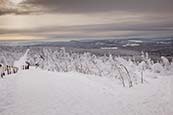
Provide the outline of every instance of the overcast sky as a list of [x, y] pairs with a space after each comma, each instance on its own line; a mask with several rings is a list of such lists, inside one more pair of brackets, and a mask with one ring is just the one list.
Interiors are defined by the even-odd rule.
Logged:
[[120, 38], [138, 38], [169, 37], [173, 36], [173, 0], [0, 0], [0, 40], [25, 40], [46, 39], [61, 40], [84, 39], [97, 39]]

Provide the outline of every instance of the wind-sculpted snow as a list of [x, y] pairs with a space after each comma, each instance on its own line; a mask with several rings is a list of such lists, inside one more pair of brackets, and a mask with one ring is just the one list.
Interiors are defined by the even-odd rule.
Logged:
[[173, 109], [172, 107], [173, 103], [173, 91], [171, 94], [173, 80], [172, 76], [159, 76], [159, 78], [154, 80], [150, 78], [147, 79], [147, 83], [142, 85], [138, 85], [132, 88], [124, 88], [119, 85], [117, 81], [113, 79], [100, 77], [92, 75], [86, 75], [74, 72], [52, 72], [44, 71], [40, 69], [36, 69], [31, 67], [31, 69], [26, 71], [20, 71], [19, 73], [8, 76], [4, 79], [0, 79], [0, 115], [173, 115]]
[[[81, 53], [67, 52], [66, 52], [65, 48], [44, 47], [36, 47], [34, 48], [30, 47], [28, 51], [26, 50], [29, 48], [25, 47], [21, 47], [23, 48], [9, 49], [8, 48], [4, 50], [5, 52], [0, 53], [3, 56], [0, 56], [1, 58], [1, 63], [16, 64], [19, 62], [21, 62], [17, 65], [20, 65], [26, 61], [30, 62], [31, 65], [37, 67], [35, 68], [39, 68], [50, 71], [63, 72], [72, 72], [70, 71], [82, 73], [90, 75], [94, 75], [102, 77], [106, 77], [113, 78], [117, 80], [121, 81], [122, 85], [125, 86], [131, 87], [136, 84], [147, 82], [147, 80], [146, 82], [147, 77], [157, 78], [154, 76], [157, 76], [164, 73], [164, 74], [169, 73], [173, 70], [173, 63], [169, 62], [167, 58], [162, 56], [158, 61], [154, 63], [154, 61], [150, 59], [148, 53], [143, 53], [142, 51], [140, 61], [136, 61], [135, 57], [131, 58], [126, 58], [118, 56], [107, 55], [101, 56], [95, 55], [88, 52]], [[24, 55], [26, 51], [27, 51], [27, 55], [23, 56]]]
[[28, 58], [32, 65], [36, 65], [41, 68], [45, 70], [61, 72], [70, 72], [72, 71], [86, 74], [99, 76], [104, 77], [109, 77], [117, 79], [121, 81], [124, 87], [125, 86], [131, 87], [135, 84], [143, 83], [146, 82], [147, 77], [153, 77], [153, 74], [157, 74], [168, 73], [172, 71], [172, 65], [168, 60], [166, 57], [162, 57], [161, 60], [156, 63], [153, 62], [149, 57], [148, 53], [143, 53], [142, 51], [141, 57], [141, 61], [135, 61], [135, 59], [130, 59], [132, 58], [126, 59], [122, 57], [114, 57], [110, 54], [109, 56], [97, 56], [88, 52], [80, 54], [78, 53], [69, 53], [65, 51], [65, 47], [58, 50], [54, 50], [47, 48], [45, 48], [38, 53], [30, 52], [30, 57]]

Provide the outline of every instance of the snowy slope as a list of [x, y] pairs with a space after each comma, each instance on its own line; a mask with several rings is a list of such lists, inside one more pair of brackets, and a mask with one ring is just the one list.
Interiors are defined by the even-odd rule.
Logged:
[[8, 76], [4, 79], [0, 79], [0, 115], [169, 115], [173, 114], [173, 91], [171, 91], [173, 88], [173, 76], [162, 76], [157, 79], [148, 80], [148, 82], [144, 84], [138, 85], [132, 88], [124, 88], [116, 82], [116, 80], [100, 77], [86, 75], [72, 72], [68, 73], [64, 73], [52, 72], [45, 71], [38, 69], [32, 68], [26, 71], [21, 71], [17, 74]]

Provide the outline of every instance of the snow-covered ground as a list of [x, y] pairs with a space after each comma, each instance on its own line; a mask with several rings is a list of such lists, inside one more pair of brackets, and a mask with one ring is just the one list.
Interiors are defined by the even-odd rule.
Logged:
[[[64, 56], [58, 55], [53, 55], [50, 50], [45, 50], [45, 55], [47, 53], [48, 59], [42, 59], [46, 62], [44, 66], [48, 69], [42, 68], [43, 69], [32, 67], [28, 70], [19, 69], [19, 72], [16, 74], [5, 76], [5, 78], [0, 80], [0, 115], [147, 115], [173, 115], [173, 74], [172, 67], [173, 69], [173, 64], [168, 61], [165, 57], [161, 57], [163, 63], [151, 63], [151, 61], [148, 57], [148, 54], [142, 54], [144, 61], [138, 64], [136, 64], [131, 61], [124, 60], [124, 59], [118, 56], [115, 61], [110, 55], [108, 59], [105, 57], [103, 61], [99, 58], [93, 57], [88, 54], [81, 55], [82, 61], [75, 60], [80, 64], [77, 67], [84, 63], [83, 70], [87, 69], [88, 72], [91, 68], [91, 65], [95, 63], [94, 70], [100, 70], [96, 73], [101, 73], [107, 70], [105, 69], [111, 70], [110, 73], [115, 77], [109, 77], [105, 74], [101, 75], [85, 73], [85, 74], [75, 72], [74, 70], [61, 72], [50, 72], [51, 68], [55, 68], [54, 63], [60, 64], [63, 58], [67, 59], [62, 61], [67, 63], [60, 68], [68, 67], [71, 61], [67, 61], [71, 57], [65, 52], [60, 52]], [[14, 62], [14, 66], [21, 68], [29, 58], [28, 55], [29, 50], [26, 50], [26, 53], [20, 57], [20, 59]], [[126, 82], [126, 87], [122, 87], [122, 81], [116, 76], [115, 75], [117, 70], [121, 70], [120, 74], [124, 80], [123, 81], [130, 81], [126, 77], [130, 77], [134, 87], [128, 88], [127, 84]], [[125, 72], [115, 64], [121, 62], [126, 68], [130, 74], [130, 76], [127, 76]], [[92, 63], [87, 62], [87, 60], [91, 60], [91, 57], [95, 59], [96, 62]], [[143, 84], [138, 81], [140, 81], [141, 73], [144, 78], [144, 82]], [[104, 67], [102, 72], [100, 67]], [[62, 57], [61, 61], [57, 60]], [[68, 59], [64, 58], [68, 55]], [[59, 54], [57, 51], [55, 54]], [[111, 68], [115, 66], [115, 68], [111, 69]], [[110, 66], [113, 64], [114, 66]]]
[[100, 77], [72, 72], [63, 73], [59, 72], [52, 72], [44, 71], [40, 69], [36, 69], [33, 67], [29, 70], [21, 71], [16, 74], [7, 76], [3, 79], [0, 79], [0, 115], [173, 115], [173, 76], [169, 75], [165, 76], [158, 76], [157, 79], [148, 78], [144, 84], [140, 84], [130, 88], [125, 87], [125, 88], [118, 84], [116, 80], [104, 77]]

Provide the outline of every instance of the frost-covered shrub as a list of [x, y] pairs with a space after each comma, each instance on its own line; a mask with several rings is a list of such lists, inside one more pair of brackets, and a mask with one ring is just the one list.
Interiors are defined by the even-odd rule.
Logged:
[[[66, 72], [73, 71], [82, 73], [86, 74], [95, 75], [103, 77], [113, 77], [117, 79], [119, 79], [123, 82], [124, 86], [127, 84], [128, 84], [130, 88], [132, 86], [132, 82], [136, 77], [134, 73], [132, 72], [131, 68], [135, 67], [131, 60], [128, 61], [120, 57], [112, 57], [112, 55], [106, 56], [97, 56], [87, 52], [82, 54], [74, 53], [67, 53], [64, 48], [62, 48], [59, 50], [57, 51], [56, 49], [55, 51], [48, 48], [44, 48], [41, 53], [31, 54], [29, 54], [33, 56], [29, 58], [29, 60], [32, 64], [30, 65], [35, 65], [37, 64], [40, 68], [51, 71]], [[129, 63], [131, 64], [129, 68]]]
[[[170, 63], [166, 57], [161, 57], [161, 62], [153, 63], [153, 62], [149, 57], [148, 53], [141, 52], [141, 61], [136, 62], [133, 56], [133, 59], [129, 58], [129, 59], [121, 57], [112, 56], [111, 53], [108, 57], [107, 55], [101, 56], [97, 56], [88, 52], [82, 53], [80, 53], [66, 52], [65, 48], [36, 47], [34, 48], [30, 48], [30, 50], [28, 53], [27, 61], [29, 61], [31, 65], [37, 67], [41, 68], [45, 70], [61, 72], [68, 72], [72, 71], [86, 74], [99, 76], [104, 77], [109, 77], [117, 79], [119, 79], [123, 85], [124, 86], [128, 86], [130, 87], [134, 85], [132, 84], [144, 83], [149, 74], [147, 73], [157, 73], [157, 74], [161, 72], [163, 73], [166, 71], [172, 71], [173, 69], [173, 63]], [[0, 63], [14, 64], [13, 63], [14, 61], [19, 59], [25, 52], [28, 49], [25, 49], [25, 48], [21, 50], [21, 48], [16, 49], [14, 48], [16, 50], [6, 49], [0, 53]]]
[[170, 65], [169, 61], [166, 57], [162, 56], [161, 57], [162, 64], [165, 69], [169, 69], [169, 65]]
[[6, 46], [2, 47], [0, 47], [0, 63], [4, 64], [5, 65], [13, 65], [15, 60], [17, 60], [22, 56], [25, 51], [25, 48], [15, 47], [13, 48]]
[[109, 56], [103, 55], [105, 56], [97, 56], [88, 52], [82, 53], [83, 54], [75, 53], [70, 53], [65, 51], [65, 48], [58, 49], [54, 50], [49, 48], [42, 48], [39, 53], [33, 52], [31, 53], [29, 59], [32, 64], [33, 65], [38, 64], [40, 68], [51, 71], [64, 72], [68, 72], [72, 71], [87, 74], [99, 76], [104, 77], [111, 77], [117, 79], [118, 79], [122, 82], [123, 86], [127, 86], [131, 87], [133, 84], [144, 83], [146, 75], [148, 75], [145, 73], [150, 72], [158, 73], [168, 70], [166, 69], [168, 68], [164, 69], [165, 66], [170, 68], [170, 63], [169, 65], [165, 58], [162, 57], [162, 63], [153, 63], [153, 62], [149, 57], [148, 53], [146, 53], [142, 52], [141, 56], [141, 60], [140, 62], [132, 61], [132, 59], [126, 59], [122, 57], [118, 57], [114, 56], [114, 57], [110, 54]]
[[152, 71], [156, 73], [161, 73], [163, 71], [163, 67], [160, 63], [156, 63], [152, 65]]

